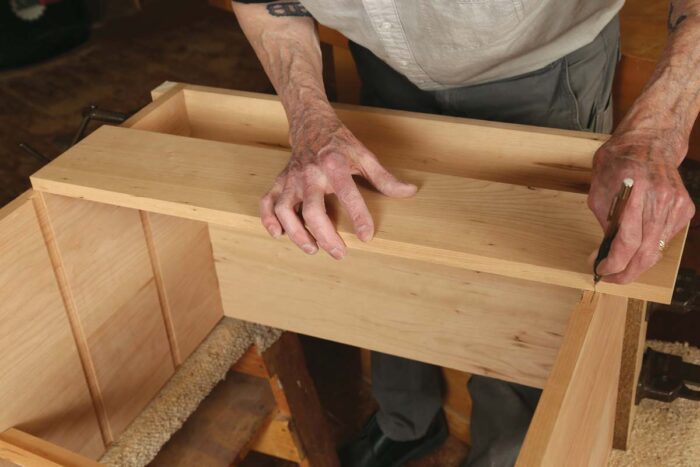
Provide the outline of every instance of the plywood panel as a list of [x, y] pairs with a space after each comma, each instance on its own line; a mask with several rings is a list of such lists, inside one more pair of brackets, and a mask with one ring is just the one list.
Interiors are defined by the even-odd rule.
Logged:
[[15, 427], [64, 447], [94, 458], [102, 454], [104, 448], [95, 412], [61, 296], [29, 193], [0, 209], [0, 366], [2, 373], [0, 380], [0, 431]]
[[[374, 241], [363, 243], [350, 234], [343, 237], [350, 248], [580, 289], [593, 289], [592, 273], [588, 258], [601, 242], [602, 230], [587, 206], [585, 195], [395, 168], [394, 172], [401, 178], [418, 184], [421, 190], [409, 200], [392, 200], [367, 189], [363, 193], [377, 225]], [[251, 232], [261, 232], [257, 203], [290, 157], [287, 151], [207, 141], [122, 128], [102, 127], [32, 177], [32, 183], [37, 190], [211, 222]], [[634, 283], [626, 285], [599, 283], [598, 291], [663, 302], [670, 300], [686, 232], [673, 239], [661, 261]], [[338, 229], [344, 233], [352, 232], [351, 225], [335, 202], [331, 202], [328, 210], [338, 214]], [[524, 135], [519, 144], [528, 144]]]
[[176, 353], [176, 361], [178, 365], [192, 353], [223, 316], [223, 311], [207, 223], [152, 213], [143, 213], [143, 219], [151, 239], [152, 257], [162, 291], [162, 300], [171, 321]]
[[60, 256], [61, 267], [70, 293], [69, 311], [73, 312], [80, 326], [81, 336], [89, 353], [88, 372], [95, 378], [106, 414], [111, 437], [116, 438], [141, 411], [173, 373], [174, 368], [141, 220], [138, 211], [52, 195], [44, 195], [43, 199], [54, 244]]
[[238, 233], [224, 228], [210, 226], [212, 241], [226, 315], [383, 352], [542, 387], [556, 355], [570, 313], [580, 296], [578, 291], [451, 268], [374, 255], [359, 251], [352, 252], [340, 263], [322, 255], [308, 257], [287, 242], [272, 240], [263, 235]]
[[580, 305], [574, 310], [554, 366], [546, 384], [516, 465], [520, 467], [524, 466], [543, 467], [569, 465], [582, 465], [597, 466], [606, 465], [612, 446], [616, 399], [626, 314], [627, 299], [601, 294], [585, 293]]

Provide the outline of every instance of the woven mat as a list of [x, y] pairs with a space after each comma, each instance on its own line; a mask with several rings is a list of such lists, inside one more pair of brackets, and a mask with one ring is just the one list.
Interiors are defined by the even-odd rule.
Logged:
[[[700, 467], [700, 403], [683, 399], [678, 399], [670, 404], [644, 399], [637, 408], [633, 425], [629, 451], [613, 451], [608, 467]], [[657, 341], [647, 341], [650, 347], [659, 351], [683, 356], [684, 360], [693, 363], [700, 364], [700, 349], [680, 343], [668, 343]]]
[[103, 465], [118, 467], [143, 467], [153, 460], [161, 448], [196, 409], [201, 402], [225, 376], [233, 364], [238, 361], [252, 344], [256, 344], [260, 350], [265, 350], [279, 338], [282, 331], [229, 318], [224, 318], [203, 342], [178, 369], [174, 375], [155, 398], [110, 447], [100, 460]]

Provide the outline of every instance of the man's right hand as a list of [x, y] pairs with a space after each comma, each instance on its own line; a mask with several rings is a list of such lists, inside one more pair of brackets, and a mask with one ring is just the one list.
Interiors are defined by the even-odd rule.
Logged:
[[287, 166], [276, 179], [271, 189], [260, 201], [261, 221], [271, 236], [277, 238], [285, 231], [293, 242], [307, 254], [315, 254], [319, 247], [336, 259], [342, 259], [346, 249], [345, 244], [326, 213], [324, 197], [328, 194], [334, 193], [350, 217], [355, 232], [360, 240], [367, 241], [372, 239], [374, 232], [373, 220], [352, 176], [360, 175], [367, 179], [377, 190], [388, 196], [401, 198], [412, 196], [417, 191], [417, 186], [399, 181], [384, 168], [373, 154], [333, 115], [316, 115], [305, 122], [303, 127], [291, 131], [292, 155]]

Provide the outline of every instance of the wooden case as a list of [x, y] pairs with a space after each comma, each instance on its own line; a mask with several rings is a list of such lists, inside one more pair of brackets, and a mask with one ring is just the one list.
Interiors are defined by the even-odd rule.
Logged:
[[[120, 127], [102, 127], [32, 177], [35, 204], [65, 308], [105, 444], [114, 440], [222, 314], [465, 371], [545, 388], [519, 459], [521, 465], [604, 465], [612, 446], [621, 362], [631, 362], [634, 374], [639, 353], [638, 334], [622, 350], [626, 325], [639, 300], [670, 301], [685, 234], [673, 239], [663, 260], [636, 283], [624, 286], [602, 283], [594, 290], [588, 257], [603, 235], [585, 203], [592, 155], [606, 136], [338, 105], [339, 118], [396, 174], [421, 186], [416, 198], [392, 201], [363, 188], [378, 228], [373, 242], [357, 242], [340, 209], [329, 199], [329, 207], [350, 250], [341, 263], [321, 254], [308, 258], [285, 239], [273, 240], [266, 235], [257, 216], [258, 200], [284, 165], [289, 153], [286, 116], [275, 97], [167, 82], [154, 91], [154, 101]], [[124, 373], [150, 388], [126, 406], [117, 402], [129, 394]], [[126, 339], [148, 350], [148, 361], [135, 363], [122, 343]], [[20, 417], [1, 419], [0, 431], [23, 422]], [[620, 389], [626, 402], [635, 386], [625, 383]], [[135, 320], [142, 324], [135, 334], [128, 330]], [[210, 310], [209, 318], [201, 319], [197, 310]], [[618, 416], [625, 429], [630, 417]], [[210, 290], [221, 291], [212, 302]], [[0, 384], [0, 399], [8, 390]]]

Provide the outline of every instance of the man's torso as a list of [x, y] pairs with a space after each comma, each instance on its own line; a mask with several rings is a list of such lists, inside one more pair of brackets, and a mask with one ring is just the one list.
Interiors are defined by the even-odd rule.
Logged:
[[303, 4], [320, 23], [339, 31], [355, 42], [367, 48], [422, 89], [433, 90], [465, 86], [507, 78], [536, 70], [591, 42], [619, 11], [625, 0], [302, 0]]

